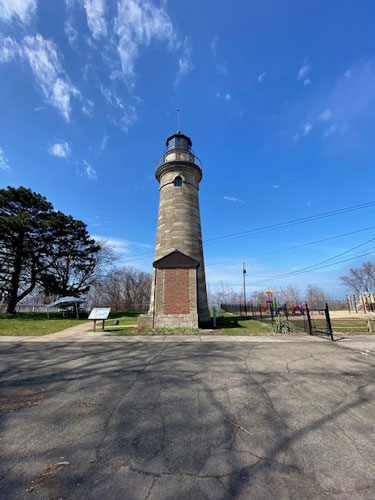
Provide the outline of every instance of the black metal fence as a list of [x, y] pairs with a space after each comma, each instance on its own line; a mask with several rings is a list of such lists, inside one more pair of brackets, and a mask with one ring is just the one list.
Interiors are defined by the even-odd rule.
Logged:
[[323, 308], [310, 308], [306, 303], [305, 312], [305, 322], [304, 329], [311, 335], [322, 335], [329, 336], [331, 340], [335, 340], [333, 334], [333, 332], [328, 303], [327, 302]]
[[220, 308], [227, 313], [249, 319], [272, 322], [278, 317], [283, 317], [292, 323], [297, 330], [304, 331], [311, 335], [320, 335], [327, 336], [332, 340], [334, 340], [333, 332], [328, 303], [324, 303], [292, 305], [285, 304], [275, 308], [273, 304], [267, 306], [263, 304], [245, 303], [247, 304], [220, 304]]

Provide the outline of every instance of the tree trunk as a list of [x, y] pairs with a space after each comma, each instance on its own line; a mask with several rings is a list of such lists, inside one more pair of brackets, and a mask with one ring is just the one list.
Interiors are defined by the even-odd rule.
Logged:
[[22, 264], [22, 257], [18, 251], [15, 257], [13, 271], [11, 277], [11, 284], [7, 304], [7, 314], [14, 314], [15, 310], [18, 300], [18, 292], [20, 280]]

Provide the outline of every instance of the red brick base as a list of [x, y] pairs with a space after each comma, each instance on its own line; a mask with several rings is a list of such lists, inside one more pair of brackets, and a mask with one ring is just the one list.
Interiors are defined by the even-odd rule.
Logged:
[[190, 314], [189, 301], [189, 269], [165, 269], [164, 294], [164, 314]]

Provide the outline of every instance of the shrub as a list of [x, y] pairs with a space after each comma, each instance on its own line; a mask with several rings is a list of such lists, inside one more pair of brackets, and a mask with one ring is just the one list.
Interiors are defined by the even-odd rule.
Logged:
[[272, 330], [277, 333], [287, 334], [293, 332], [295, 329], [294, 324], [286, 319], [282, 317], [277, 317], [272, 325]]

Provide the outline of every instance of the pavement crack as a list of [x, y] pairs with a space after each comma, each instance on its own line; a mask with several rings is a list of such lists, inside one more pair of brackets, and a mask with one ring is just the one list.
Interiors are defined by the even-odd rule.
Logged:
[[155, 476], [150, 487], [146, 496], [144, 500], [147, 500], [150, 496], [153, 488], [156, 482], [159, 478], [161, 476]]

